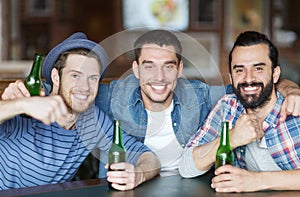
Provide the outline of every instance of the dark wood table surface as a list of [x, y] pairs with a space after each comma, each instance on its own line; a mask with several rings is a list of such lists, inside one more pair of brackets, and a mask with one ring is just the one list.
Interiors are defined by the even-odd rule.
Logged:
[[231, 193], [227, 194], [217, 193], [212, 189], [210, 188], [210, 184], [212, 176], [211, 174], [207, 174], [207, 175], [191, 179], [185, 179], [178, 176], [158, 177], [141, 185], [133, 190], [122, 192], [124, 191], [119, 191], [111, 190], [108, 188], [106, 180], [102, 179], [95, 179], [80, 181], [68, 182], [59, 184], [55, 184], [31, 187], [16, 189], [4, 190], [0, 191], [0, 197], [11, 196], [20, 196], [43, 197], [99, 197], [103, 196], [120, 197], [146, 197], [151, 196], [156, 197], [185, 197], [189, 196], [206, 197], [214, 196], [221, 197], [235, 196], [250, 197], [289, 197], [300, 196], [300, 191], [267, 191], [247, 193]]

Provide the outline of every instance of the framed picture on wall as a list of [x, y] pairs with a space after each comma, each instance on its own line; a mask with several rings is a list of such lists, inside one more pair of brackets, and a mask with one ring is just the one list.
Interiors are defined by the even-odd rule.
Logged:
[[147, 0], [143, 1], [139, 0], [122, 0], [123, 26], [124, 29], [144, 28], [148, 29], [159, 28], [168, 28], [179, 31], [188, 29], [189, 23], [189, 0]]
[[270, 12], [269, 10], [270, 4], [269, 0], [227, 0], [225, 6], [225, 26], [224, 24], [225, 32], [225, 44], [226, 48], [230, 49], [234, 43], [235, 39], [240, 33], [244, 31], [251, 30], [258, 31], [263, 33], [268, 34], [270, 24], [269, 25]]

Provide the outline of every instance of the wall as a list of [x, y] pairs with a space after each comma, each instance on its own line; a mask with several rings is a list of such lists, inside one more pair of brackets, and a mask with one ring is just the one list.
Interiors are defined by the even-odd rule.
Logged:
[[[10, 10], [12, 15], [16, 18], [13, 25], [11, 23], [13, 17], [5, 17], [2, 12], [3, 20], [7, 27], [5, 28], [6, 32], [3, 32], [3, 41], [8, 42], [2, 45], [5, 50], [2, 50], [2, 60], [31, 60], [35, 50], [41, 51], [45, 54], [55, 45], [72, 33], [76, 31], [84, 31], [90, 39], [100, 42], [123, 30], [122, 25], [122, 0], [101, 1], [97, 0], [82, 1], [78, 0], [51, 0], [51, 12], [43, 16], [28, 15], [26, 4], [31, 0], [24, 1], [12, 0], [3, 0], [4, 7], [1, 11]], [[221, 73], [228, 73], [227, 58], [229, 50], [226, 44], [226, 32], [230, 23], [228, 21], [230, 11], [228, 11], [228, 5], [236, 0], [227, 1], [223, 0], [202, 1], [196, 0], [190, 0], [190, 8], [191, 12], [190, 19], [190, 24], [185, 33], [197, 35], [208, 34], [216, 38], [214, 42], [218, 49], [217, 52], [218, 56], [216, 63], [219, 67]], [[266, 26], [267, 30], [272, 38], [272, 16], [280, 13], [284, 19], [284, 28], [294, 31], [298, 33], [300, 28], [300, 24], [296, 22], [292, 22], [292, 18], [299, 18], [297, 8], [299, 4], [296, 0], [268, 0], [266, 1], [252, 1], [255, 2], [269, 2], [267, 9], [263, 10], [268, 15], [264, 17], [270, 22]], [[299, 42], [295, 42], [293, 46], [280, 48], [282, 56], [289, 68], [298, 69], [300, 64], [299, 51], [300, 46]], [[107, 73], [107, 77], [111, 78], [120, 76], [130, 68], [131, 58], [126, 55], [113, 59], [111, 64]], [[274, 6], [275, 2], [281, 2], [285, 9], [279, 10]], [[205, 13], [212, 7], [212, 14], [210, 19], [211, 13], [203, 16], [198, 13]], [[14, 33], [14, 37], [11, 36], [11, 29], [20, 30], [20, 33]], [[228, 74], [222, 76], [226, 83], [229, 83]], [[121, 45], [121, 42], [112, 44]]]

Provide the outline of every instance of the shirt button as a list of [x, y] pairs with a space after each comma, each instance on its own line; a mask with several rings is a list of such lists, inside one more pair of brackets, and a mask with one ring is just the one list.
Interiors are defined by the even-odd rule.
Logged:
[[185, 144], [181, 144], [181, 145], [184, 149], [185, 145]]
[[176, 121], [175, 123], [174, 121], [173, 126], [176, 127], [177, 125]]
[[239, 151], [242, 153], [245, 151], [242, 149]]

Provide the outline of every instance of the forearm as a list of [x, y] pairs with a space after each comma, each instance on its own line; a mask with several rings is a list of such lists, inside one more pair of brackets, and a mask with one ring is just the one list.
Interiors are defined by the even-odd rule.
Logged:
[[0, 112], [1, 110], [0, 117], [0, 122], [2, 122], [11, 118], [17, 115], [24, 113], [23, 109], [22, 107], [24, 102], [21, 101], [24, 99], [17, 99], [13, 100], [5, 101], [0, 101]]
[[280, 80], [276, 85], [277, 90], [284, 96], [282, 97], [286, 97], [289, 94], [294, 92], [297, 89], [299, 89], [299, 86], [295, 83], [292, 81], [285, 79], [280, 79]]
[[217, 139], [213, 141], [203, 145], [196, 147], [193, 151], [193, 157], [195, 164], [195, 165], [198, 169], [202, 171], [206, 171], [210, 169], [213, 164], [214, 164], [215, 160], [216, 153], [219, 145], [219, 138], [217, 138]]
[[258, 180], [261, 180], [261, 184], [260, 184], [262, 188], [259, 190], [300, 190], [300, 184], [299, 179], [300, 175], [300, 171], [299, 169], [297, 170], [278, 171], [272, 172], [260, 172], [258, 176], [260, 176]]
[[149, 152], [146, 152], [142, 154], [137, 161], [137, 163], [135, 169], [137, 175], [136, 178], [136, 186], [137, 186], [142, 183], [153, 178], [154, 177], [160, 172], [161, 165], [159, 160], [153, 153]]

